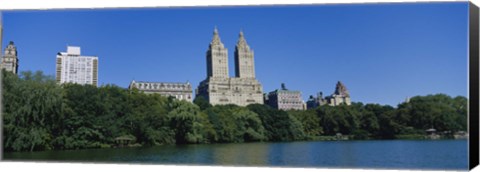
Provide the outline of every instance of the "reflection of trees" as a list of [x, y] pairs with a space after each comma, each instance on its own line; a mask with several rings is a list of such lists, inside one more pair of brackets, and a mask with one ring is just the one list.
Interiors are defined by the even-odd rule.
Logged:
[[213, 149], [213, 154], [214, 160], [213, 164], [218, 165], [234, 165], [263, 166], [268, 165], [267, 162], [268, 157], [269, 143], [242, 143], [240, 144], [224, 144], [214, 145], [217, 147]]
[[357, 166], [358, 164], [357, 156], [359, 156], [355, 150], [355, 145], [361, 144], [361, 143], [354, 141], [353, 142], [349, 141], [350, 142], [346, 142], [340, 143], [341, 147], [339, 152], [340, 156], [339, 160], [342, 165], [349, 167]]

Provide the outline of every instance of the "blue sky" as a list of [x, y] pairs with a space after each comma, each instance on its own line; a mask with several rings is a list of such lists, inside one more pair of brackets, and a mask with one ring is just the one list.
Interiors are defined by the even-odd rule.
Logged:
[[99, 57], [99, 84], [112, 84], [127, 88], [131, 80], [170, 82], [184, 82], [188, 80], [196, 88], [199, 82], [206, 78], [206, 59], [205, 54], [212, 37], [213, 28], [217, 25], [222, 42], [229, 50], [230, 75], [234, 77], [234, 50], [239, 31], [243, 29], [247, 41], [255, 53], [256, 77], [263, 85], [265, 93], [280, 87], [280, 83], [285, 83], [288, 89], [301, 91], [304, 100], [320, 91], [327, 95], [332, 94], [337, 81], [342, 81], [350, 91], [352, 100], [357, 102], [387, 104], [395, 106], [409, 96], [443, 93], [453, 96], [467, 96], [468, 53], [468, 2], [449, 3], [346, 4], [340, 5], [219, 7], [73, 10], [3, 11], [4, 32], [2, 50], [10, 40], [14, 41], [18, 48], [20, 63], [19, 70], [41, 70], [50, 75], [55, 75], [55, 58], [57, 53], [66, 51], [66, 45], [73, 45], [82, 47], [82, 55], [94, 55]]

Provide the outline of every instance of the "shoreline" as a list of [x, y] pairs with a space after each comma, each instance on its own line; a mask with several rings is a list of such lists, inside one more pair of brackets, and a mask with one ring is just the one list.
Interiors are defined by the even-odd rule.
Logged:
[[266, 141], [244, 142], [222, 142], [208, 143], [186, 144], [168, 144], [148, 145], [134, 144], [130, 146], [117, 146], [105, 147], [91, 148], [69, 149], [48, 150], [28, 151], [2, 151], [2, 154], [9, 153], [35, 153], [39, 152], [60, 151], [72, 151], [89, 150], [112, 149], [135, 148], [146, 148], [160, 146], [179, 146], [202, 145], [212, 145], [237, 144], [260, 143], [282, 143], [305, 142], [317, 142], [321, 141], [330, 142], [342, 141], [340, 142], [359, 141], [402, 141], [400, 140], [409, 141], [431, 141], [438, 140], [436, 141], [459, 140], [469, 140], [464, 138], [459, 139], [453, 138], [448, 138], [430, 139], [424, 138], [420, 139], [416, 138], [406, 138], [384, 139], [346, 139], [342, 140], [342, 139], [335, 140], [330, 138], [334, 138], [336, 136], [322, 136], [328, 138], [324, 138], [304, 140], [284, 141]]

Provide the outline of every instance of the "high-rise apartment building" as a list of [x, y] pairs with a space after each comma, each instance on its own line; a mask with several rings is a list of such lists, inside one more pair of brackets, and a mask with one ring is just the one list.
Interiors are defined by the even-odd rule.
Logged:
[[1, 65], [1, 69], [5, 69], [7, 71], [14, 72], [12, 73], [17, 74], [18, 70], [18, 61], [19, 63], [17, 49], [13, 42], [14, 41], [10, 41], [6, 48], [5, 49], [3, 58], [2, 56]]
[[98, 80], [98, 57], [94, 56], [82, 56], [80, 47], [68, 46], [67, 48], [67, 52], [58, 52], [56, 60], [56, 79], [57, 83], [67, 83], [88, 84], [92, 85], [97, 86]]
[[1, 12], [0, 13], [0, 47], [3, 47], [2, 43], [3, 37], [3, 16]]
[[230, 77], [228, 73], [228, 50], [224, 46], [220, 39], [217, 28], [214, 29], [213, 37], [206, 54], [207, 64], [207, 78], [199, 84], [198, 88], [196, 91], [196, 96], [201, 96], [208, 100], [210, 104], [214, 105], [221, 104], [235, 104], [241, 106], [258, 103], [259, 104], [263, 104], [263, 88], [259, 81], [255, 79], [254, 61], [253, 50], [251, 50], [244, 37], [243, 32], [240, 32], [235, 51], [235, 65], [236, 77]]

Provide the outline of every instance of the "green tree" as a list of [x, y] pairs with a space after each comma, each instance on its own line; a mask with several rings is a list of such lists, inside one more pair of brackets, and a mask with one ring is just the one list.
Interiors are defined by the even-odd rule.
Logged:
[[326, 105], [317, 108], [317, 114], [320, 119], [320, 124], [327, 135], [334, 135], [337, 133], [346, 134], [350, 134], [354, 131], [358, 129], [359, 125], [359, 119], [358, 121], [359, 112], [353, 107], [345, 105], [341, 105], [333, 107]]
[[410, 102], [400, 104], [397, 110], [396, 119], [397, 121], [406, 126], [410, 126], [418, 130], [425, 130], [433, 127], [439, 131], [457, 131], [465, 129], [467, 111], [466, 113], [467, 102], [466, 98], [459, 97], [453, 98], [444, 94], [434, 94], [436, 95], [416, 96], [410, 99]]
[[195, 98], [193, 102], [195, 104], [202, 110], [204, 110], [213, 106], [209, 103], [207, 99], [206, 99], [202, 96], [199, 96], [195, 97]]
[[260, 141], [265, 140], [265, 134], [264, 136], [265, 131], [261, 121], [257, 114], [245, 108], [237, 108], [233, 113], [233, 118], [236, 123], [236, 127], [237, 135], [238, 140], [250, 142], [251, 141]]
[[265, 131], [265, 135], [269, 141], [289, 141], [303, 139], [305, 136], [303, 131], [303, 127], [300, 121], [299, 121], [293, 116], [282, 110], [274, 109], [266, 105], [255, 104], [251, 104], [246, 107], [257, 114], [261, 120], [266, 132]]
[[320, 125], [320, 120], [318, 116], [316, 115], [316, 111], [314, 110], [310, 109], [305, 111], [295, 110], [288, 111], [289, 114], [293, 116], [300, 121], [303, 127], [303, 131], [304, 135], [310, 139], [314, 138], [315, 136], [319, 136], [323, 133], [323, 129]]
[[197, 130], [202, 128], [202, 124], [198, 122], [199, 109], [196, 105], [182, 101], [177, 101], [178, 105], [174, 105], [173, 111], [170, 111], [168, 115], [170, 120], [170, 127], [174, 130], [175, 134], [175, 140], [177, 144], [196, 143], [202, 142], [203, 140], [202, 134]]
[[208, 114], [208, 118], [212, 124], [217, 136], [214, 141], [217, 142], [239, 142], [243, 141], [239, 138], [236, 137], [240, 135], [241, 134], [236, 134], [241, 132], [237, 131], [237, 127], [235, 119], [233, 117], [233, 109], [238, 107], [234, 105], [218, 105], [210, 108], [206, 109], [206, 113]]
[[25, 151], [29, 151], [51, 149], [51, 139], [57, 135], [51, 131], [58, 127], [58, 123], [63, 119], [63, 111], [64, 107], [62, 103], [62, 91], [49, 76], [45, 76], [40, 72], [36, 72], [34, 76], [29, 72], [22, 72], [19, 79], [10, 72], [2, 71], [3, 79], [2, 77], [3, 87], [3, 101], [5, 102], [4, 111], [4, 150]]

